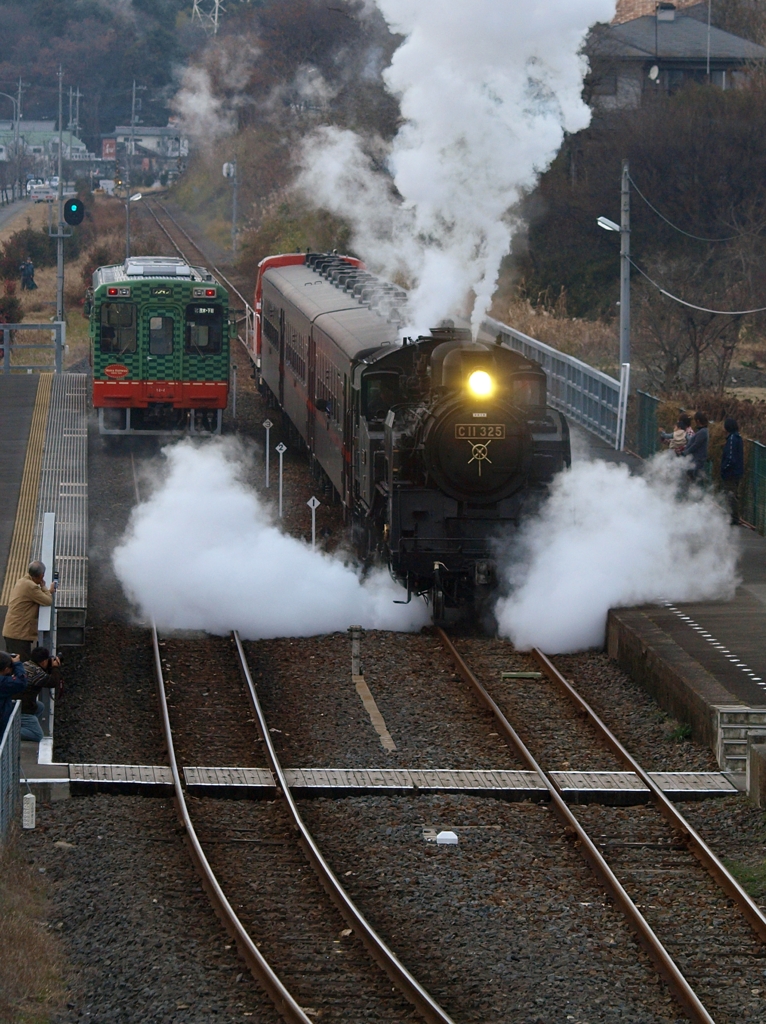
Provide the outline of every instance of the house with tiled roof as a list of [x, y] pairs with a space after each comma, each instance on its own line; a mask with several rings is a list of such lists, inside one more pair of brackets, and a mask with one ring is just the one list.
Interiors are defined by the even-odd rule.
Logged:
[[[613, 24], [597, 26], [591, 34], [586, 48], [591, 65], [588, 98], [594, 109], [602, 113], [637, 107], [660, 92], [672, 93], [692, 82], [728, 89], [740, 86], [753, 66], [766, 62], [766, 48], [707, 24], [708, 3], [658, 2], [643, 0], [620, 0]], [[630, 17], [636, 11], [645, 12], [649, 7], [649, 12]]]

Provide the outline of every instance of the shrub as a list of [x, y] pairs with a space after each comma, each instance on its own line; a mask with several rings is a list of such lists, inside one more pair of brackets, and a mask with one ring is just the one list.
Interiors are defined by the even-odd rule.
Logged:
[[0, 323], [19, 323], [23, 318], [24, 313], [21, 302], [16, 294], [16, 282], [11, 280], [4, 281], [4, 294], [0, 299]]

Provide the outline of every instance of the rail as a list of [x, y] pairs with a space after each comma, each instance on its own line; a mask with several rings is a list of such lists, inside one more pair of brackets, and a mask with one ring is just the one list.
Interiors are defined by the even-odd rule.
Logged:
[[[237, 321], [237, 325], [244, 323], [244, 337], [238, 332], [239, 339], [245, 347], [254, 361], [256, 357], [255, 348], [255, 311], [241, 293], [217, 266], [211, 264], [210, 269], [222, 285], [235, 295], [243, 305], [243, 314]], [[183, 251], [158, 217], [153, 203], [147, 202], [145, 207], [183, 260], [187, 260], [188, 256]], [[164, 206], [157, 206], [190, 244], [207, 262], [207, 255]]]
[[355, 932], [373, 958], [386, 972], [392, 982], [430, 1024], [451, 1024], [451, 1019], [409, 972], [374, 930], [350, 898], [325, 860], [302, 819], [280, 763], [257, 694], [238, 632], [234, 631], [233, 636], [236, 644], [242, 675], [248, 690], [265, 747], [270, 768], [286, 803], [293, 823], [298, 831], [303, 848], [320, 880], [347, 923]]
[[701, 1024], [715, 1024], [712, 1018], [638, 908], [623, 887], [590, 837], [564, 800], [558, 786], [551, 776], [541, 768], [502, 711], [463, 659], [443, 629], [437, 627], [437, 634], [454, 661], [461, 677], [475, 690], [482, 701], [494, 714], [499, 726], [517, 754], [538, 776], [548, 791], [553, 809], [566, 828], [578, 838], [581, 850], [595, 873], [606, 887], [631, 926], [639, 941], [652, 959], [677, 1000], [691, 1016], [692, 1020]]
[[670, 801], [652, 778], [633, 757], [584, 699], [540, 650], [534, 649], [532, 653], [546, 676], [566, 695], [594, 726], [609, 747], [630, 771], [634, 772], [649, 791], [652, 800], [658, 807], [663, 816], [682, 837], [688, 847], [717, 883], [737, 905], [761, 940], [766, 942], [766, 916], [725, 867], [710, 848]]
[[18, 804], [20, 779], [20, 701], [14, 701], [12, 712], [0, 741], [0, 843], [6, 839]]
[[258, 949], [239, 919], [220, 886], [199, 842], [188, 811], [177, 765], [167, 702], [156, 626], [152, 625], [152, 638], [156, 681], [163, 728], [173, 780], [176, 805], [193, 861], [217, 914], [235, 941], [240, 952], [257, 981], [261, 984], [274, 1003], [277, 1010], [289, 1024], [310, 1024], [310, 1019], [289, 992]]
[[[55, 321], [42, 324], [38, 323], [14, 323], [2, 324], [2, 373], [9, 374], [14, 370], [62, 373], [63, 361], [63, 355], [66, 343], [66, 322]], [[54, 349], [53, 364], [23, 364], [11, 363], [11, 354], [15, 352], [24, 351], [34, 349]], [[54, 336], [52, 341], [43, 343], [19, 343], [12, 339], [12, 331], [50, 331]]]
[[492, 318], [485, 318], [482, 329], [502, 339], [510, 348], [542, 364], [548, 379], [548, 400], [551, 405], [567, 415], [571, 419], [621, 450], [624, 446], [630, 378], [630, 363], [622, 364], [619, 381], [581, 361]]

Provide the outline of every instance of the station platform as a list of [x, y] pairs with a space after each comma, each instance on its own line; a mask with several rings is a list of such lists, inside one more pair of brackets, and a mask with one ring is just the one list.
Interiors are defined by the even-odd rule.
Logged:
[[3, 481], [0, 498], [0, 621], [4, 621], [8, 600], [15, 582], [25, 573], [30, 560], [41, 557], [44, 513], [54, 513], [56, 518], [55, 564], [45, 576], [50, 583], [54, 567], [60, 575], [57, 599], [58, 645], [82, 643], [87, 606], [88, 558], [87, 374], [0, 374], [0, 469]]
[[[741, 582], [732, 601], [642, 606], [638, 608], [613, 609], [608, 615], [607, 644], [608, 652], [633, 679], [643, 685], [666, 711], [692, 728], [692, 737], [713, 749], [722, 770], [744, 777], [748, 753], [748, 736], [766, 736], [766, 539], [745, 526], [734, 528], [741, 551], [738, 567]], [[572, 431], [573, 459], [598, 459], [626, 464], [632, 473], [642, 473], [643, 461], [630, 453], [617, 453], [604, 442], [576, 426]]]

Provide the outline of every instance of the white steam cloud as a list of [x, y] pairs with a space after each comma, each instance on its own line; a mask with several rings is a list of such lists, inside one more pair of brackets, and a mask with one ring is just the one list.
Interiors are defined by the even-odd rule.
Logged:
[[523, 527], [510, 555], [512, 567], [506, 571], [511, 595], [499, 601], [496, 610], [500, 634], [509, 637], [520, 650], [536, 646], [548, 653], [564, 653], [603, 645], [608, 609], [669, 601], [731, 599], [737, 584], [738, 545], [725, 515], [712, 496], [693, 492], [684, 496], [685, 461], [662, 454], [647, 465], [645, 476], [631, 476], [626, 466], [597, 462], [582, 463], [557, 477], [542, 512]]
[[475, 296], [472, 320], [475, 331], [490, 304], [502, 258], [509, 250], [513, 227], [507, 212], [557, 153], [565, 133], [586, 127], [591, 114], [581, 98], [585, 61], [579, 52], [589, 26], [614, 16], [615, 0], [533, 0], [506, 2], [490, 0], [376, 0], [391, 30], [406, 37], [384, 75], [388, 89], [399, 98], [404, 122], [386, 156], [398, 197], [370, 159], [370, 141], [342, 128], [322, 127], [304, 145], [298, 184], [315, 202], [352, 221], [354, 246], [376, 271], [413, 283], [410, 326], [425, 331], [446, 315], [461, 311], [472, 292]]
[[263, 502], [241, 479], [242, 449], [231, 440], [213, 440], [198, 447], [188, 441], [164, 449], [166, 475], [151, 496], [133, 510], [127, 532], [112, 556], [116, 572], [128, 597], [161, 628], [201, 629], [220, 635], [236, 628], [247, 639], [320, 634], [344, 629], [353, 624], [375, 629], [416, 630], [428, 621], [427, 609], [420, 600], [404, 606], [392, 603], [405, 595], [383, 570], [364, 578], [336, 557], [316, 551], [278, 529]]

